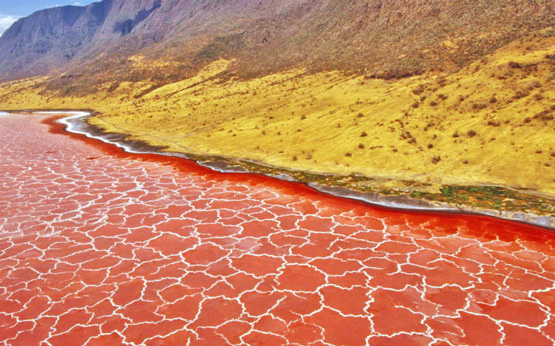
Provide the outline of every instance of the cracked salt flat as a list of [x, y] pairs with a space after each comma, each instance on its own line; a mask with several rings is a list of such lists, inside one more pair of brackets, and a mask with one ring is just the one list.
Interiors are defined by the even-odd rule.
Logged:
[[6, 116], [0, 118], [0, 296], [0, 345], [473, 345], [554, 345], [555, 334], [555, 238], [552, 232], [528, 226], [480, 217], [393, 212], [315, 193], [299, 185], [251, 175], [219, 174], [169, 158], [113, 153], [71, 137], [47, 132], [49, 127], [41, 123], [47, 116]]

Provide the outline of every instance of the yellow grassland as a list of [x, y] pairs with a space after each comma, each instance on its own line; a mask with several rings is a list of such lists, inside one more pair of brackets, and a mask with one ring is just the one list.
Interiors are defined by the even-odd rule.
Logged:
[[[44, 79], [30, 79], [0, 85], [0, 109], [93, 109], [99, 112], [90, 122], [108, 131], [129, 134], [131, 138], [157, 145], [167, 145], [169, 151], [252, 159], [276, 166], [308, 171], [363, 175], [391, 179], [391, 187], [399, 179], [431, 184], [498, 185], [531, 190], [541, 194], [555, 195], [555, 94], [555, 54], [555, 36], [539, 34], [527, 40], [514, 42], [453, 74], [430, 74], [398, 80], [384, 80], [333, 72], [310, 74], [298, 69], [250, 80], [222, 79], [218, 77], [233, 61], [215, 61], [193, 78], [153, 89], [148, 82], [122, 83], [115, 89], [107, 83], [99, 92], [83, 97], [62, 96], [63, 92], [44, 90], [37, 86]], [[148, 65], [139, 57], [134, 57], [141, 69]]]

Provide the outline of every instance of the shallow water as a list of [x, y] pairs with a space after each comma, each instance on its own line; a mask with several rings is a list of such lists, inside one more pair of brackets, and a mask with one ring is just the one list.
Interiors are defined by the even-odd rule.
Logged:
[[321, 194], [301, 185], [255, 175], [217, 173], [182, 159], [152, 155], [131, 155], [109, 145], [74, 135], [62, 134], [60, 126], [42, 123], [50, 116], [0, 116], [0, 270], [0, 345], [65, 345], [257, 345], [553, 345], [555, 337], [555, 233], [530, 226], [483, 217], [392, 211]]

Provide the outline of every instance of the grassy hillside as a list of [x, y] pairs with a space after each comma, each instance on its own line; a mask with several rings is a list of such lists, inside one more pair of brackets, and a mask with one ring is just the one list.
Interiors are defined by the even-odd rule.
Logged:
[[[0, 84], [0, 109], [92, 108], [101, 113], [90, 121], [108, 131], [127, 134], [155, 145], [167, 145], [171, 151], [247, 158], [277, 166], [313, 172], [360, 175], [383, 178], [382, 188], [397, 187], [400, 180], [416, 181], [419, 189], [436, 190], [442, 185], [501, 185], [555, 198], [555, 30], [546, 29], [528, 38], [516, 41], [454, 73], [448, 74], [431, 73], [398, 80], [385, 80], [363, 75], [349, 75], [339, 72], [311, 73], [298, 69], [249, 80], [230, 79], [226, 72], [232, 61], [220, 60], [212, 63], [195, 77], [160, 87], [144, 82], [104, 83], [96, 93], [81, 97], [70, 96], [71, 90], [51, 91], [44, 89], [44, 78]], [[145, 64], [139, 55], [128, 61], [130, 68], [147, 70], [170, 63], [162, 60]], [[453, 42], [445, 42], [446, 49], [457, 49]]]

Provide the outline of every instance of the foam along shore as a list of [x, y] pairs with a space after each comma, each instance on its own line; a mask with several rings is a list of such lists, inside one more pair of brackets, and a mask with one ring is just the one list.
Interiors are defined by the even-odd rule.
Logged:
[[[323, 184], [318, 178], [310, 179], [315, 175], [303, 173], [266, 165], [247, 160], [240, 161], [224, 157], [199, 156], [176, 152], [161, 151], [164, 147], [155, 147], [139, 141], [129, 140], [127, 135], [106, 132], [93, 125], [89, 124], [88, 120], [93, 114], [85, 111], [33, 111], [31, 114], [61, 116], [68, 115], [57, 120], [57, 122], [63, 124], [68, 132], [78, 134], [116, 146], [129, 153], [140, 154], [153, 154], [176, 157], [194, 161], [200, 165], [222, 173], [256, 173], [287, 181], [296, 181], [307, 185], [320, 192], [344, 198], [353, 199], [375, 205], [396, 209], [416, 211], [430, 211], [475, 214], [483, 215], [530, 224], [555, 230], [555, 219], [553, 215], [524, 211], [491, 210], [470, 205], [445, 203], [406, 195], [386, 194], [378, 192], [360, 191], [346, 187]], [[301, 180], [297, 177], [301, 174]]]

